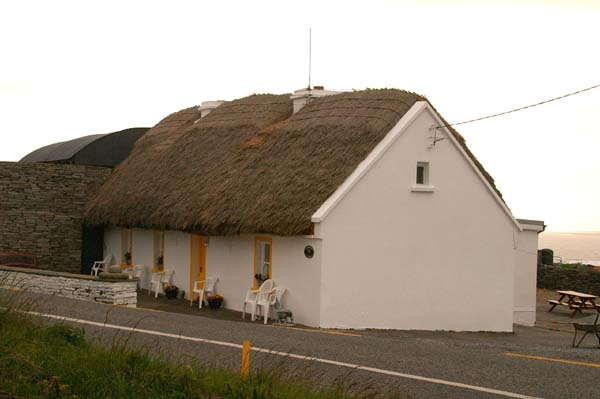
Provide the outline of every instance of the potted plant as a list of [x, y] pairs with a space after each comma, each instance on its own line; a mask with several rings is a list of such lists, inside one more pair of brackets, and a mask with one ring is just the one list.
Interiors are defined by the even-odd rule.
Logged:
[[176, 298], [179, 291], [178, 287], [174, 285], [166, 285], [164, 289], [165, 294], [168, 299], [174, 299]]
[[209, 295], [207, 298], [208, 304], [210, 308], [215, 310], [220, 308], [222, 305], [224, 298], [223, 296], [218, 294], [213, 294], [215, 295]]
[[158, 256], [156, 262], [158, 269], [162, 269], [163, 265], [163, 263], [164, 259], [162, 254]]
[[130, 252], [126, 252], [124, 255], [125, 262], [128, 266], [131, 265], [132, 256]]
[[262, 285], [263, 282], [269, 279], [269, 276], [267, 275], [263, 275], [259, 273], [258, 273], [254, 276], [257, 281], [257, 285], [259, 286]]

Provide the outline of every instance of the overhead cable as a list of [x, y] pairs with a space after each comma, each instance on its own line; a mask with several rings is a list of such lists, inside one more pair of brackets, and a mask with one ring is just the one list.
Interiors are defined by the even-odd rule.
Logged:
[[533, 104], [528, 105], [517, 108], [507, 111], [495, 114], [473, 119], [461, 122], [450, 124], [436, 126], [435, 128], [438, 129], [445, 127], [455, 126], [474, 122], [492, 118], [523, 110], [541, 105], [562, 99], [594, 89], [600, 87], [600, 84], [598, 84], [593, 86], [570, 93], [557, 97]]

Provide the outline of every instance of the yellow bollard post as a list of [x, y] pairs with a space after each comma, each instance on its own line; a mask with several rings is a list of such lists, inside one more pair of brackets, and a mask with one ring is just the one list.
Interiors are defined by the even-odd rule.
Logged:
[[243, 343], [242, 355], [241, 374], [243, 378], [245, 378], [249, 375], [250, 367], [250, 350], [251, 346], [249, 340], [245, 340]]

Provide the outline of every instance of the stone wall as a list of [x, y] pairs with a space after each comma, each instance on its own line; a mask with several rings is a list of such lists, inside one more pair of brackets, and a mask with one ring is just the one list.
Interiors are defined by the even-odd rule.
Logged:
[[0, 252], [16, 252], [37, 255], [41, 268], [78, 273], [81, 268], [82, 217], [86, 202], [108, 177], [112, 169], [79, 165], [70, 165], [43, 163], [24, 163], [0, 162]]
[[586, 268], [567, 268], [556, 266], [542, 265], [538, 265], [537, 280], [537, 284], [538, 288], [543, 288], [555, 290], [571, 290], [600, 296], [600, 268], [591, 266]]
[[106, 281], [91, 276], [32, 269], [0, 266], [0, 288], [7, 288], [60, 296], [103, 303], [135, 307], [137, 303], [137, 280]]

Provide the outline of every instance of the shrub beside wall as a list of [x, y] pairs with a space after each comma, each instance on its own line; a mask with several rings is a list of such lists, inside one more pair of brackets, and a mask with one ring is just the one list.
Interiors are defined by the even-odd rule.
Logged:
[[538, 288], [543, 288], [555, 290], [571, 290], [600, 296], [600, 272], [597, 267], [567, 267], [558, 265], [554, 266], [546, 265], [538, 265], [537, 280], [537, 284]]

